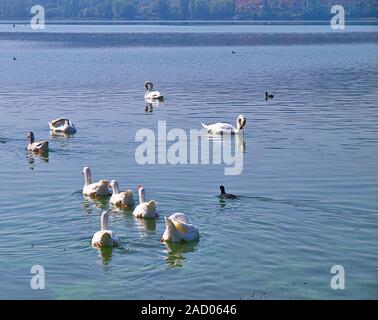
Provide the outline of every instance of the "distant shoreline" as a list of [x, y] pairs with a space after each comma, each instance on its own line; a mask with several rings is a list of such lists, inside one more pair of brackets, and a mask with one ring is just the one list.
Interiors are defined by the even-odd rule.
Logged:
[[196, 33], [174, 33], [170, 32], [158, 33], [142, 33], [140, 32], [132, 33], [62, 33], [56, 32], [52, 33], [46, 32], [0, 32], [0, 40], [17, 41], [53, 42], [64, 43], [76, 46], [148, 46], [245, 46], [268, 45], [299, 45], [332, 44], [367, 43], [378, 43], [378, 32], [345, 32], [323, 33], [215, 33], [206, 32]]
[[[121, 20], [91, 19], [46, 19], [46, 25], [76, 25], [80, 24], [85, 25], [93, 25], [91, 24], [100, 25], [265, 25], [269, 23], [272, 25], [329, 25], [331, 20], [152, 20]], [[378, 25], [378, 18], [362, 18], [358, 19], [348, 19], [346, 22], [347, 25]], [[17, 23], [21, 24], [30, 23], [30, 19], [20, 18], [8, 19], [0, 18], [0, 24], [10, 24]]]

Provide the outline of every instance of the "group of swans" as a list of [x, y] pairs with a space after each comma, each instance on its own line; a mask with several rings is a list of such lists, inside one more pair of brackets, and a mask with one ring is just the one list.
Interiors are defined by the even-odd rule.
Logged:
[[[132, 190], [128, 190], [124, 192], [119, 192], [119, 186], [117, 181], [100, 180], [92, 184], [90, 167], [84, 167], [83, 171], [84, 179], [84, 184], [82, 192], [84, 196], [99, 197], [108, 197], [111, 193], [110, 204], [122, 208], [129, 207], [133, 207], [135, 203]], [[183, 241], [191, 241], [199, 238], [199, 233], [197, 228], [189, 223], [188, 217], [183, 213], [177, 213], [165, 218], [166, 229], [160, 241], [180, 242]], [[109, 213], [104, 211], [101, 215], [101, 230], [95, 233], [92, 240], [92, 245], [97, 247], [110, 246], [114, 246], [118, 245], [119, 241], [114, 232], [109, 229]], [[158, 218], [155, 200], [145, 201], [145, 189], [142, 185], [138, 186], [139, 199], [139, 203], [133, 211], [133, 216], [140, 219], [149, 218]], [[110, 189], [113, 190], [112, 194]]]
[[[239, 115], [236, 122], [236, 127], [228, 123], [224, 123], [220, 122], [214, 124], [206, 125], [201, 122], [202, 127], [206, 129], [209, 135], [237, 134], [243, 134], [243, 130], [246, 124], [246, 117], [242, 115]], [[164, 96], [158, 91], [153, 91], [153, 84], [150, 80], [145, 82], [145, 87], [147, 91], [145, 95], [145, 101], [163, 100]], [[146, 111], [150, 111], [150, 108], [146, 107]], [[269, 97], [271, 95], [266, 95]]]
[[[164, 217], [165, 221], [165, 230], [161, 239], [162, 242], [190, 242], [199, 238], [199, 232], [198, 228], [190, 223], [186, 214], [182, 213], [175, 213], [168, 217]], [[92, 239], [92, 246], [99, 247], [109, 247], [118, 246], [120, 242], [119, 238], [116, 235], [109, 227], [109, 212], [105, 211], [101, 215], [100, 221], [101, 225], [101, 230], [95, 233]], [[139, 185], [139, 196], [141, 202], [134, 211], [134, 212], [134, 216], [138, 217], [135, 213], [137, 211], [143, 214], [151, 210], [152, 217], [156, 217], [155, 205], [155, 201], [152, 200], [148, 203], [144, 201], [144, 188]], [[223, 185], [220, 186], [221, 194], [218, 196], [222, 199], [238, 199], [235, 195], [226, 193]], [[146, 214], [142, 217], [148, 217]]]
[[[182, 213], [175, 213], [168, 217], [165, 217], [165, 225], [166, 227], [161, 239], [162, 242], [188, 242], [196, 240], [199, 238], [199, 233], [198, 228], [193, 225], [189, 223], [189, 220], [186, 214]], [[120, 242], [118, 237], [115, 232], [110, 229], [109, 218], [109, 211], [103, 211], [100, 217], [100, 223], [101, 229], [94, 234], [91, 242], [93, 247], [111, 247], [118, 246]]]
[[[89, 167], [84, 167], [82, 173], [84, 177], [83, 195], [94, 197], [107, 197], [111, 195], [109, 203], [114, 206], [123, 208], [128, 207], [133, 207], [135, 203], [133, 193], [130, 189], [123, 192], [119, 192], [119, 183], [115, 180], [107, 180], [103, 179], [93, 184], [91, 178], [91, 172]], [[192, 241], [199, 238], [199, 233], [198, 228], [191, 224], [186, 214], [182, 213], [175, 213], [165, 218], [165, 230], [160, 241], [176, 242], [187, 241]], [[101, 213], [101, 230], [95, 233], [92, 239], [92, 245], [98, 247], [108, 247], [117, 246], [120, 242], [118, 237], [109, 227], [109, 212], [105, 211]], [[247, 119], [242, 115], [238, 115], [235, 127], [228, 123], [218, 123], [207, 125], [201, 123], [210, 135], [237, 134], [242, 134]], [[137, 218], [157, 218], [156, 205], [155, 200], [145, 201], [145, 190], [143, 186], [138, 186], [139, 203], [133, 211], [133, 215]], [[51, 131], [55, 133], [76, 133], [76, 126], [68, 119], [64, 118], [59, 118], [48, 123]], [[29, 141], [28, 150], [41, 153], [49, 150], [48, 141], [40, 141], [36, 142], [33, 132], [29, 132]], [[146, 81], [145, 87], [147, 91], [145, 95], [145, 100], [163, 100], [164, 96], [158, 91], [153, 91], [153, 85], [151, 81]], [[235, 199], [234, 195], [225, 193], [225, 189], [222, 185], [220, 197]]]
[[[72, 134], [77, 132], [76, 128], [74, 124], [68, 119], [64, 118], [59, 118], [48, 123], [52, 133], [59, 133]], [[32, 152], [43, 154], [49, 151], [49, 143], [47, 140], [41, 141], [35, 141], [35, 137], [33, 132], [29, 132], [28, 139], [29, 139], [29, 143], [27, 149]]]

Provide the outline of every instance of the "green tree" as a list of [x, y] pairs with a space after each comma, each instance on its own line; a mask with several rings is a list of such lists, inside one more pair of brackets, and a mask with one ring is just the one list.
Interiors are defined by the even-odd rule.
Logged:
[[235, 9], [235, 4], [234, 0], [211, 0], [213, 1], [209, 1], [209, 13], [212, 18], [218, 18], [216, 19], [226, 18], [230, 18], [234, 15]]
[[169, 7], [167, 1], [168, 0], [158, 0], [158, 13], [161, 19], [167, 19], [169, 15]]
[[137, 9], [135, 4], [133, 0], [113, 0], [113, 17], [116, 18], [131, 19], [135, 18], [136, 12], [137, 14]]
[[193, 19], [208, 19], [209, 17], [209, 8], [208, 1], [206, 0], [190, 0], [189, 6], [190, 18]]
[[184, 19], [188, 19], [189, 17], [189, 0], [180, 0], [181, 17]]

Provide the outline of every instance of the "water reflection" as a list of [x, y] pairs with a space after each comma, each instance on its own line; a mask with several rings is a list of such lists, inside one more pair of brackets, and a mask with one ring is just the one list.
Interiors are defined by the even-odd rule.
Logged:
[[77, 132], [72, 133], [58, 132], [50, 131], [50, 137], [54, 139], [66, 138], [70, 138], [74, 136], [76, 133]]
[[144, 233], [155, 233], [156, 229], [156, 219], [152, 218], [146, 219], [135, 218], [136, 223], [138, 230], [142, 231]]
[[167, 248], [167, 256], [165, 259], [167, 263], [168, 266], [172, 268], [183, 267], [183, 261], [186, 259], [185, 254], [196, 251], [198, 249], [198, 245], [199, 241], [198, 240], [196, 241], [186, 242], [174, 243], [166, 242], [165, 244]]
[[50, 138], [59, 142], [59, 148], [61, 149], [65, 149], [70, 147], [71, 145], [70, 141], [73, 137], [75, 134], [76, 133], [72, 133], [56, 132], [50, 131]]
[[99, 256], [103, 265], [106, 266], [109, 264], [112, 259], [113, 251], [114, 248], [112, 247], [102, 247], [98, 249]]
[[145, 99], [146, 104], [145, 108], [145, 112], [151, 112], [152, 114], [154, 107], [164, 106], [164, 102], [160, 100], [152, 99]]
[[107, 210], [109, 205], [108, 197], [97, 197], [83, 196], [82, 207], [86, 213], [86, 214], [90, 214], [94, 211], [92, 210], [97, 208], [103, 210]]
[[153, 104], [149, 102], [148, 101], [145, 108], [145, 112], [153, 112]]
[[164, 100], [151, 99], [145, 98], [145, 101], [147, 105], [146, 106], [147, 109], [147, 106], [151, 108], [152, 109], [153, 107], [157, 107], [165, 105], [164, 104]]
[[36, 165], [36, 160], [38, 159], [45, 163], [48, 163], [49, 161], [49, 152], [47, 151], [43, 153], [36, 153], [29, 151], [28, 150], [27, 159], [27, 160], [29, 164], [29, 168], [33, 171]]

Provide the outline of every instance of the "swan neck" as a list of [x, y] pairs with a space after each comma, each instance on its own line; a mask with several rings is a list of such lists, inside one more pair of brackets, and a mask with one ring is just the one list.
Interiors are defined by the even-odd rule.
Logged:
[[113, 183], [113, 193], [115, 194], [119, 194], [119, 185], [117, 181], [116, 181], [114, 182]]
[[87, 185], [91, 184], [91, 174], [89, 170], [87, 171], [85, 171], [84, 174], [85, 185]]
[[109, 230], [109, 224], [108, 217], [108, 213], [104, 214], [102, 214], [101, 219], [101, 231], [108, 230]]
[[144, 203], [145, 201], [145, 193], [144, 189], [140, 188], [139, 191], [139, 200], [140, 204]]

